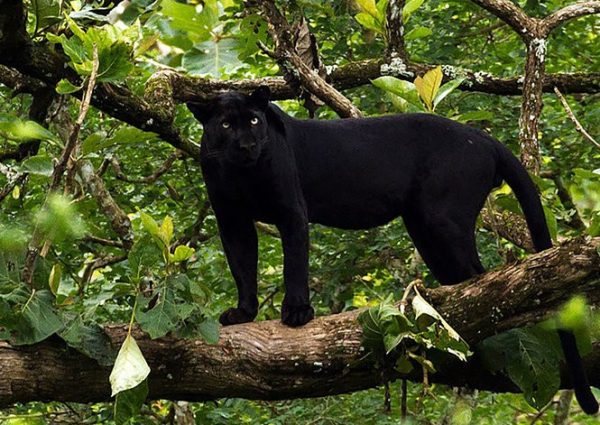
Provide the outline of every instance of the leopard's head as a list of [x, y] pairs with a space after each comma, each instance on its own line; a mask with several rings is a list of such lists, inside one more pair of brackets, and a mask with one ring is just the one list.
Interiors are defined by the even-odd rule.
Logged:
[[203, 149], [202, 156], [208, 156], [221, 157], [233, 164], [245, 167], [255, 165], [268, 141], [269, 132], [267, 116], [267, 110], [269, 106], [270, 91], [268, 87], [262, 86], [249, 95], [233, 92], [226, 93], [206, 102], [188, 102], [187, 106], [198, 121], [202, 123], [204, 131], [202, 138]]

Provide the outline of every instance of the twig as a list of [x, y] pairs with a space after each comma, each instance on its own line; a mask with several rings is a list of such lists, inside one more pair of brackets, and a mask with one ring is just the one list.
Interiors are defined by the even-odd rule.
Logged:
[[82, 295], [86, 285], [90, 282], [93, 272], [98, 269], [123, 261], [127, 259], [127, 254], [120, 255], [111, 255], [104, 257], [100, 257], [89, 263], [85, 267], [78, 291], [79, 295]]
[[[175, 161], [184, 157], [186, 155], [181, 151], [177, 151], [169, 156], [157, 169], [153, 174], [143, 177], [128, 177], [122, 170], [121, 166], [117, 157], [112, 157], [109, 161], [116, 174], [117, 179], [131, 183], [141, 183], [148, 184], [153, 183], [164, 174], [170, 170]], [[99, 170], [98, 174], [101, 174]]]
[[123, 243], [122, 241], [118, 241], [97, 237], [93, 235], [88, 235], [83, 238], [84, 241], [89, 242], [95, 243], [100, 245], [116, 247], [123, 248]]
[[575, 125], [576, 130], [592, 143], [598, 148], [600, 148], [600, 143], [595, 140], [583, 127], [575, 116], [566, 99], [561, 93], [557, 87], [554, 87], [554, 91], [557, 96], [565, 109], [567, 115]]
[[[51, 194], [56, 192], [60, 184], [61, 179], [73, 151], [78, 146], [79, 132], [89, 109], [90, 103], [95, 85], [99, 66], [98, 53], [97, 46], [93, 46], [93, 64], [91, 73], [89, 77], [86, 91], [81, 101], [80, 109], [78, 117], [73, 127], [61, 156], [54, 168], [51, 182], [48, 193], [44, 202], [44, 208], [48, 199]], [[32, 287], [33, 274], [35, 261], [39, 253], [43, 257], [50, 247], [50, 242], [46, 241], [40, 252], [40, 247], [42, 243], [42, 234], [37, 226], [33, 230], [32, 238], [29, 244], [22, 273], [22, 280]]]

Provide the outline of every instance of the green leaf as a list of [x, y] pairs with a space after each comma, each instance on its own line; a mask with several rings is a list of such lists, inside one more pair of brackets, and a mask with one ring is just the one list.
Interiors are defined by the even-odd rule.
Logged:
[[195, 250], [194, 249], [184, 245], [181, 245], [176, 248], [174, 253], [171, 258], [171, 262], [175, 263], [185, 261], [192, 257], [192, 256], [195, 252]]
[[371, 15], [367, 13], [361, 12], [356, 15], [355, 18], [362, 26], [373, 31], [380, 34], [384, 34], [383, 23], [376, 18]]
[[59, 336], [71, 347], [91, 358], [95, 359], [99, 365], [107, 367], [113, 365], [117, 351], [113, 349], [111, 341], [100, 326], [93, 324], [86, 325], [81, 316], [76, 316], [70, 320], [63, 330], [59, 332]]
[[470, 121], [490, 120], [494, 118], [494, 114], [489, 111], [479, 110], [477, 111], [471, 111], [452, 117], [452, 119], [462, 123], [466, 123]]
[[135, 283], [145, 273], [161, 262], [162, 254], [164, 247], [157, 246], [157, 241], [161, 243], [158, 239], [144, 234], [139, 240], [137, 240], [134, 244], [128, 255], [128, 262], [131, 273], [131, 278]]
[[480, 344], [480, 353], [487, 368], [492, 372], [504, 370], [509, 377], [523, 392], [528, 403], [539, 409], [548, 403], [559, 388], [560, 382], [559, 367], [562, 354], [556, 332], [544, 330], [540, 326], [524, 329], [515, 329], [487, 339]]
[[166, 247], [169, 247], [173, 238], [174, 230], [173, 222], [171, 217], [167, 215], [164, 219], [159, 230], [159, 236], [163, 242]]
[[76, 92], [82, 89], [83, 86], [77, 86], [71, 83], [69, 80], [65, 79], [61, 79], [58, 83], [56, 87], [56, 92], [59, 94], [68, 94]]
[[109, 378], [111, 385], [111, 397], [119, 393], [133, 388], [137, 386], [145, 380], [150, 373], [150, 369], [134, 338], [128, 334], [119, 351]]
[[238, 48], [237, 40], [230, 38], [225, 38], [218, 41], [211, 40], [197, 44], [183, 55], [182, 61], [182, 65], [191, 75], [220, 77], [224, 73], [232, 72], [240, 68], [243, 64], [238, 58], [237, 52]]
[[139, 415], [141, 409], [148, 395], [149, 390], [148, 388], [147, 379], [146, 379], [135, 387], [117, 394], [114, 406], [114, 419], [117, 425], [126, 423], [131, 419]]
[[37, 155], [26, 159], [21, 163], [20, 170], [27, 173], [32, 174], [39, 175], [47, 177], [51, 177], [54, 170], [54, 166], [52, 160], [49, 156], [45, 155]]
[[63, 323], [59, 316], [57, 315], [53, 306], [53, 297], [50, 291], [46, 290], [36, 290], [22, 308], [15, 338], [13, 342], [15, 345], [32, 344], [42, 341], [57, 332], [63, 328]]
[[160, 3], [161, 7], [160, 11], [164, 16], [168, 17], [170, 26], [174, 29], [180, 30], [186, 33], [191, 33], [201, 37], [203, 36], [208, 37], [211, 30], [215, 27], [218, 22], [219, 18], [218, 6], [216, 0], [210, 0], [204, 1], [204, 6], [199, 14], [196, 6], [181, 3], [174, 0], [162, 0]]
[[423, 106], [419, 98], [419, 96], [415, 86], [413, 83], [389, 76], [383, 76], [371, 81], [372, 84], [381, 89], [400, 97], [420, 110], [423, 110]]
[[579, 295], [573, 297], [566, 303], [562, 306], [558, 313], [558, 323], [557, 328], [569, 330], [575, 334], [578, 348], [582, 356], [592, 352], [592, 341], [591, 334], [592, 328], [591, 313], [585, 297]]
[[78, 213], [74, 204], [67, 198], [61, 195], [54, 194], [49, 197], [45, 207], [36, 215], [36, 223], [46, 239], [56, 242], [72, 239], [76, 239], [82, 237], [85, 232], [85, 226]]
[[29, 140], [33, 139], [38, 140], [59, 141], [58, 137], [48, 130], [36, 122], [27, 120], [21, 120], [15, 117], [6, 128], [9, 138], [16, 140]]
[[395, 368], [398, 372], [402, 374], [406, 374], [410, 373], [413, 369], [413, 365], [407, 357], [403, 356], [400, 356], [396, 362]]
[[412, 40], [426, 37], [432, 34], [432, 30], [431, 29], [427, 27], [420, 26], [410, 30], [405, 36], [405, 40]]
[[47, 34], [48, 40], [53, 43], [62, 45], [64, 51], [71, 60], [70, 64], [81, 76], [87, 76], [91, 74], [93, 67], [94, 48], [98, 53], [98, 82], [121, 82], [133, 68], [132, 58], [134, 41], [128, 33], [121, 32], [118, 28], [112, 25], [105, 25], [101, 27], [90, 27], [86, 32], [72, 19], [67, 16], [66, 19], [69, 27], [75, 36], [68, 38], [63, 34], [59, 36]]
[[423, 4], [425, 0], [408, 0], [405, 4], [403, 11], [403, 18], [406, 23], [411, 15]]
[[379, 12], [376, 5], [375, 0], [355, 0], [356, 3], [359, 8], [364, 12], [371, 15], [376, 18], [379, 18]]
[[36, 31], [43, 29], [60, 21], [60, 2], [57, 0], [31, 0], [31, 5], [33, 9], [34, 15], [36, 19]]
[[198, 327], [199, 332], [205, 341], [210, 344], [214, 344], [218, 343], [219, 339], [219, 323], [212, 319], [205, 319]]
[[59, 287], [62, 276], [62, 270], [60, 264], [61, 263], [58, 263], [54, 264], [51, 270], [49, 278], [49, 287], [53, 295], [55, 296], [57, 295], [58, 287]]
[[423, 329], [427, 327], [435, 321], [439, 321], [452, 339], [459, 340], [462, 338], [460, 336], [443, 318], [420, 294], [416, 294], [412, 301], [412, 306], [415, 313], [417, 323], [420, 328]]
[[464, 80], [464, 78], [458, 78], [460, 79], [455, 79], [448, 82], [441, 86], [438, 91], [433, 101], [433, 108], [435, 108], [440, 102], [460, 85]]
[[593, 237], [600, 236], [600, 212], [596, 211], [592, 213], [592, 217], [591, 217], [589, 226], [587, 229], [588, 236], [589, 235]]
[[558, 224], [555, 216], [551, 209], [545, 206], [543, 206], [543, 208], [544, 214], [550, 235], [553, 240], [556, 241], [557, 237], [558, 228]]
[[415, 79], [414, 84], [420, 97], [423, 101], [429, 111], [434, 111], [434, 106], [433, 102], [440, 87], [443, 76], [443, 74], [440, 66], [437, 67], [428, 71], [421, 77], [419, 76]]
[[175, 306], [173, 298], [173, 291], [169, 288], [163, 288], [158, 301], [153, 308], [146, 312], [139, 310], [136, 313], [136, 320], [143, 330], [149, 334], [152, 339], [159, 338], [176, 329], [178, 317], [178, 312]]
[[157, 140], [157, 134], [152, 132], [147, 132], [134, 127], [122, 127], [111, 136], [107, 138], [106, 134], [100, 132], [96, 133], [93, 133], [84, 140], [82, 144], [82, 153], [85, 155], [98, 152], [105, 149], [115, 146], [134, 144]]
[[160, 228], [155, 220], [148, 214], [142, 211], [141, 210], [140, 215], [141, 221], [144, 229], [152, 236], [160, 239]]

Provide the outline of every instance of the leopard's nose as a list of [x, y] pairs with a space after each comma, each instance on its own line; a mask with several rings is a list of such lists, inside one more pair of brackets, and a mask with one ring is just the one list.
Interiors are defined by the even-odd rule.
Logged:
[[256, 143], [254, 142], [251, 142], [247, 143], [241, 143], [240, 146], [241, 149], [250, 152], [256, 147]]

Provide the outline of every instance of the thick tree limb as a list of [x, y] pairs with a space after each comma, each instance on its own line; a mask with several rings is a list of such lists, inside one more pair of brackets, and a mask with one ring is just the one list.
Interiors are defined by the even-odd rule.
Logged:
[[529, 30], [536, 25], [537, 19], [529, 16], [518, 6], [509, 0], [472, 0], [472, 2], [487, 10], [509, 25], [514, 30], [525, 40], [530, 39], [532, 35]]
[[600, 13], [600, 1], [580, 1], [567, 6], [545, 17], [541, 23], [541, 30], [546, 34], [548, 34], [556, 28], [568, 20], [591, 14]]
[[[373, 361], [361, 349], [361, 330], [356, 320], [359, 310], [316, 319], [304, 327], [295, 329], [285, 327], [277, 321], [266, 321], [223, 328], [218, 345], [208, 345], [202, 341], [180, 340], [169, 337], [152, 341], [137, 330], [135, 336], [152, 369], [150, 377], [150, 398], [204, 400], [225, 397], [241, 397], [253, 399], [283, 399], [329, 395], [359, 390], [379, 385], [381, 374], [374, 369]], [[537, 322], [544, 318], [575, 293], [584, 293], [593, 304], [600, 303], [600, 238], [569, 241], [563, 245], [532, 256], [520, 263], [496, 270], [459, 285], [426, 291], [425, 295], [472, 346], [495, 333]], [[0, 341], [0, 406], [32, 400], [55, 400], [89, 402], [109, 399], [108, 369], [64, 346], [59, 340], [53, 340], [27, 347], [16, 347]], [[431, 376], [432, 381], [497, 391], [515, 391], [514, 385], [500, 376], [493, 377], [481, 368], [479, 359], [475, 356], [466, 364], [454, 362], [441, 368], [440, 372]], [[600, 346], [585, 361], [592, 384], [600, 386]], [[117, 347], [127, 334], [127, 325], [107, 326], [106, 333]], [[569, 387], [568, 379], [563, 378], [563, 387]]]

